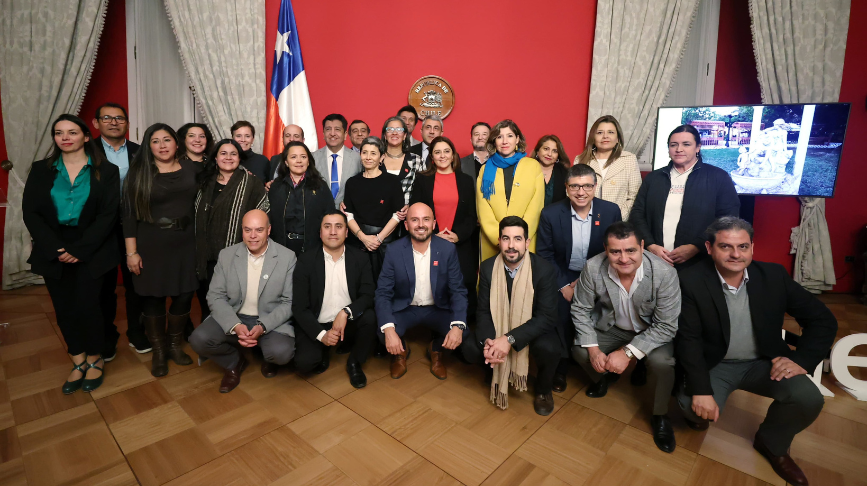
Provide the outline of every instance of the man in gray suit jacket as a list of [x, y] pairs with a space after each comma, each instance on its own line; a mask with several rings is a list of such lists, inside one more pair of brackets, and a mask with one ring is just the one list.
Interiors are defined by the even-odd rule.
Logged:
[[294, 252], [269, 239], [270, 225], [267, 214], [260, 210], [251, 210], [242, 219], [243, 242], [227, 247], [220, 252], [207, 295], [210, 314], [192, 334], [189, 341], [194, 351], [201, 356], [212, 359], [225, 370], [219, 392], [228, 393], [240, 383], [240, 376], [247, 364], [245, 358], [234, 345], [249, 347], [260, 346], [264, 357], [262, 372], [267, 379], [275, 376], [279, 365], [287, 364], [294, 355], [295, 346], [294, 329], [290, 321], [292, 314], [292, 284], [296, 258]]
[[666, 414], [674, 382], [674, 341], [681, 305], [681, 294], [676, 269], [644, 248], [633, 226], [627, 222], [618, 222], [610, 225], [604, 233], [604, 251], [587, 261], [577, 283], [571, 306], [571, 315], [577, 334], [571, 354], [590, 376], [594, 383], [587, 388], [586, 395], [592, 398], [601, 398], [606, 394], [608, 384], [616, 380], [633, 360], [646, 359], [650, 373], [656, 383], [651, 425], [654, 441], [659, 449], [669, 453], [673, 452], [676, 445], [672, 426]]
[[336, 208], [340, 208], [340, 205], [344, 198], [346, 181], [352, 176], [361, 172], [361, 163], [359, 154], [344, 145], [347, 135], [347, 119], [341, 114], [330, 114], [323, 119], [323, 130], [326, 146], [313, 153], [315, 167], [331, 189]]

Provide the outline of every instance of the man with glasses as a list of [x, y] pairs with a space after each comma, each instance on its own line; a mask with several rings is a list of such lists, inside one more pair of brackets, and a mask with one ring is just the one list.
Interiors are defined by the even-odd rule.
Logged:
[[[126, 109], [117, 103], [107, 103], [97, 108], [92, 124], [101, 134], [97, 146], [102, 149], [107, 160], [119, 168], [121, 190], [133, 158], [138, 150], [139, 145], [126, 139], [129, 125]], [[126, 333], [130, 344], [138, 353], [146, 353], [151, 351], [150, 343], [145, 335], [141, 317], [141, 306], [139, 297], [134, 291], [130, 272], [125, 265], [120, 265], [125, 294], [127, 325]], [[117, 305], [116, 289], [117, 285], [117, 274], [115, 270], [106, 276], [100, 297], [105, 314], [103, 318], [105, 323], [105, 348], [102, 354], [106, 362], [114, 360], [119, 333], [114, 323]], [[126, 253], [120, 216], [118, 217], [115, 231], [121, 254]]]
[[562, 344], [561, 360], [554, 377], [554, 391], [561, 392], [566, 390], [566, 375], [569, 364], [569, 352], [573, 343], [575, 329], [571, 321], [570, 306], [577, 281], [588, 259], [603, 252], [603, 236], [609, 225], [622, 220], [620, 209], [616, 204], [593, 197], [598, 178], [593, 168], [585, 164], [576, 164], [567, 171], [566, 189], [568, 198], [550, 205], [542, 211], [537, 236], [537, 254], [554, 265], [557, 270], [557, 287], [562, 296], [558, 301], [558, 323], [557, 330]]

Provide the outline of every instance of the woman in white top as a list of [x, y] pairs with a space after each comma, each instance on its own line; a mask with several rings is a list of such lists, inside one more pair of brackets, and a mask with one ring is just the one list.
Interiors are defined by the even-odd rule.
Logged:
[[620, 208], [623, 219], [627, 220], [639, 189], [642, 181], [635, 155], [623, 149], [623, 135], [622, 130], [616, 118], [610, 115], [605, 115], [595, 121], [589, 131], [584, 151], [576, 157], [574, 164], [586, 164], [592, 167], [598, 175], [595, 197], [617, 204]]

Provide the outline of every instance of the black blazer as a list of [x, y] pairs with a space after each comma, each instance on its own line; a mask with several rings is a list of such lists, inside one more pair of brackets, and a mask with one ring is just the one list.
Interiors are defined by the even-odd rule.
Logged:
[[256, 153], [251, 150], [247, 150], [241, 154], [241, 164], [250, 172], [258, 178], [262, 184], [263, 184], [271, 180], [269, 172], [270, 162], [263, 154]]
[[[795, 282], [781, 265], [754, 261], [747, 268], [749, 279], [746, 285], [752, 322], [760, 357], [770, 359], [781, 356], [787, 357], [811, 373], [827, 354], [833, 344], [837, 329], [837, 321], [829, 309], [812, 294]], [[682, 296], [682, 308], [675, 342], [677, 359], [686, 371], [686, 395], [713, 395], [708, 372], [721, 361], [727, 352], [730, 336], [730, 321], [722, 285], [712, 260], [708, 258], [679, 273]], [[791, 350], [782, 338], [781, 331], [786, 312], [794, 317], [803, 330], [796, 350]]]
[[[61, 278], [63, 264], [58, 259], [58, 249], [63, 248], [83, 263], [93, 278], [98, 278], [119, 264], [120, 258], [117, 242], [114, 233], [119, 214], [120, 196], [119, 168], [104, 160], [98, 169], [90, 170], [90, 193], [80, 215], [77, 228], [78, 238], [73, 242], [62, 242], [60, 235], [60, 227], [56, 209], [50, 195], [57, 171], [48, 165], [46, 159], [33, 163], [24, 188], [22, 203], [23, 219], [33, 241], [31, 254], [29, 260], [33, 273], [51, 278]], [[100, 177], [97, 181], [97, 171]]]
[[282, 162], [282, 154], [278, 154], [273, 156], [272, 156], [269, 162], [269, 169], [267, 175], [268, 179], [264, 182], [270, 181], [276, 179], [275, 175], [276, 171]]
[[551, 204], [549, 206], [567, 198], [566, 190], [567, 172], [568, 171], [560, 162], [554, 164], [550, 181], [553, 186], [553, 192]]
[[[133, 142], [129, 140], [126, 141], [127, 154], [129, 162], [132, 163], [133, 159], [140, 147], [140, 145]], [[94, 142], [99, 148], [102, 152], [107, 161], [106, 152], [101, 137], [97, 137]]]
[[[534, 296], [532, 318], [510, 332], [515, 339], [514, 349], [519, 351], [538, 337], [549, 332], [555, 332], [555, 327], [557, 320], [557, 299], [559, 295], [555, 281], [556, 270], [547, 261], [535, 254], [527, 252], [524, 258], [530, 258], [533, 269], [532, 281]], [[496, 256], [482, 262], [479, 274], [479, 286], [477, 304], [477, 338], [482, 344], [487, 339], [496, 339], [496, 335], [490, 307], [490, 296], [493, 271], [506, 272], [503, 267], [494, 269]]]
[[[471, 177], [458, 171], [455, 175], [459, 200], [457, 207], [452, 230], [458, 237], [458, 246], [469, 242], [477, 223], [475, 199], [475, 187]], [[435, 174], [430, 175], [416, 175], [409, 204], [420, 202], [426, 204], [434, 211], [434, 204], [433, 197], [435, 178]], [[438, 224], [434, 233], [441, 231]]]
[[[538, 255], [554, 265], [557, 278], [557, 289], [562, 288], [577, 279], [580, 273], [568, 269], [572, 251], [572, 226], [571, 203], [569, 199], [564, 199], [542, 210], [537, 235], [536, 248]], [[587, 260], [603, 252], [603, 236], [606, 229], [612, 224], [622, 220], [619, 205], [595, 197], [592, 201], [592, 222], [590, 238], [586, 259]]]
[[[739, 216], [740, 202], [730, 175], [720, 168], [704, 163], [699, 159], [686, 181], [681, 216], [676, 230], [674, 248], [687, 244], [694, 244], [699, 250], [698, 255], [689, 261], [690, 265], [708, 255], [704, 250], [705, 232], [709, 225], [716, 219], [723, 216]], [[633, 224], [644, 239], [645, 247], [655, 244], [663, 246], [663, 221], [666, 203], [671, 186], [670, 171], [674, 169], [671, 161], [668, 166], [651, 172], [644, 178], [629, 216], [629, 222]]]
[[[293, 275], [293, 289], [292, 312], [296, 322], [310, 338], [315, 340], [321, 331], [331, 329], [317, 322], [322, 306], [325, 284], [325, 271], [324, 254], [320, 251], [310, 251], [298, 256], [298, 260]], [[345, 268], [348, 290], [351, 302], [348, 306], [355, 321], [365, 312], [373, 312], [373, 307], [375, 286], [369, 257], [365, 252], [345, 244]]]
[[[421, 160], [422, 154], [422, 148], [424, 143], [423, 141], [409, 148], [408, 152], [417, 155]], [[426, 164], [427, 160], [422, 160], [422, 164]]]
[[321, 241], [319, 236], [321, 220], [325, 213], [334, 208], [334, 201], [331, 192], [321, 179], [316, 184], [312, 184], [310, 179], [305, 178], [297, 189], [292, 186], [291, 179], [288, 173], [282, 178], [274, 180], [268, 193], [270, 208], [269, 213], [272, 227], [270, 237], [279, 244], [286, 246], [287, 242], [287, 236], [285, 224], [285, 213], [289, 196], [292, 190], [303, 190], [303, 197], [305, 212], [305, 235], [303, 249], [306, 252], [321, 246]]

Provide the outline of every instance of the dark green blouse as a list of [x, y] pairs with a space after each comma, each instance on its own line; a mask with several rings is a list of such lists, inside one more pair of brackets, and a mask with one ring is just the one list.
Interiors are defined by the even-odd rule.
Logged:
[[57, 211], [58, 222], [62, 225], [77, 226], [81, 212], [89, 196], [90, 190], [90, 172], [92, 168], [92, 162], [89, 156], [87, 163], [79, 172], [74, 182], [70, 181], [69, 175], [61, 157], [54, 164], [56, 174], [53, 186], [50, 192], [51, 197]]

